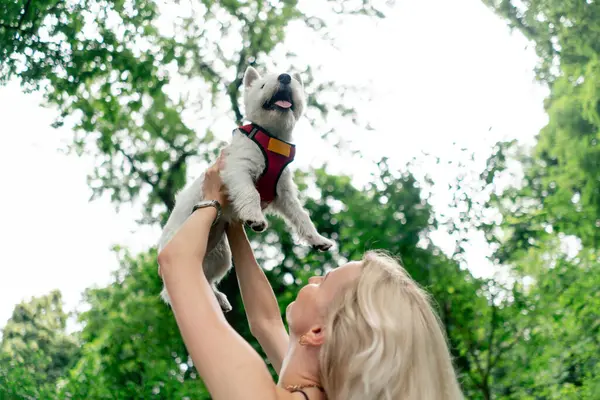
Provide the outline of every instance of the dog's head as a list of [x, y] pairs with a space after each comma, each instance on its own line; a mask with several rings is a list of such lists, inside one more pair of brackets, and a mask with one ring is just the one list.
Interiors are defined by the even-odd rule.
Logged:
[[286, 73], [276, 74], [268, 74], [262, 77], [254, 68], [248, 67], [245, 73], [243, 81], [244, 85], [244, 98], [246, 118], [250, 121], [264, 128], [274, 135], [288, 139], [296, 123], [304, 112], [305, 102], [304, 88], [300, 75], [296, 73], [291, 75]]

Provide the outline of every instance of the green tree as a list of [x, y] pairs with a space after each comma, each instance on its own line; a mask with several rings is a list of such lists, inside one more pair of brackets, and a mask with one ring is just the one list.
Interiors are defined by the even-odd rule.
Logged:
[[25, 398], [29, 396], [40, 398], [53, 398], [60, 379], [72, 365], [78, 354], [78, 343], [74, 337], [66, 333], [67, 314], [63, 310], [62, 298], [60, 292], [54, 291], [47, 295], [33, 299], [28, 302], [22, 302], [16, 306], [11, 317], [4, 328], [0, 348], [0, 394], [10, 399]]
[[133, 256], [124, 249], [116, 248], [115, 253], [119, 258], [122, 267], [115, 273], [113, 283], [106, 287], [86, 290], [84, 298], [90, 309], [78, 315], [83, 328], [80, 334], [83, 345], [80, 357], [68, 374], [60, 392], [60, 398], [83, 399], [113, 399], [117, 398], [140, 399], [182, 398], [186, 396], [197, 399], [206, 399], [210, 398], [200, 381], [188, 356], [171, 311], [162, 301], [158, 295], [162, 287], [162, 282], [157, 273], [156, 252], [152, 250]]
[[[561, 1], [549, 0], [533, 1], [483, 1], [533, 42], [540, 60], [537, 70], [537, 78], [551, 89], [545, 104], [549, 123], [539, 132], [534, 149], [526, 149], [514, 142], [499, 143], [482, 176], [483, 184], [490, 193], [487, 209], [497, 212], [501, 218], [497, 221], [486, 220], [481, 224], [495, 249], [494, 258], [497, 263], [509, 266], [514, 290], [521, 300], [512, 304], [515, 323], [523, 333], [519, 341], [511, 348], [504, 364], [494, 371], [495, 395], [499, 398], [522, 399], [595, 399], [600, 391], [598, 347], [600, 338], [598, 323], [600, 316], [597, 292], [600, 276], [600, 260], [597, 249], [600, 237], [600, 130], [600, 5], [594, 1]], [[523, 177], [507, 187], [498, 188], [498, 180], [515, 171], [511, 166], [516, 162]]]
[[[598, 373], [600, 366], [598, 351], [600, 347], [600, 297], [595, 293], [600, 281], [600, 277], [597, 251], [582, 251], [574, 258], [569, 257], [560, 251], [558, 240], [554, 238], [543, 245], [548, 247], [537, 251], [539, 260], [545, 259], [546, 269], [536, 277], [535, 282], [529, 289], [522, 288], [527, 295], [525, 304], [521, 311], [520, 319], [527, 328], [521, 340], [516, 344], [509, 359], [512, 365], [516, 363], [522, 366], [516, 372], [508, 365], [499, 373], [499, 393], [510, 399], [532, 399], [536, 398], [561, 399], [596, 399], [600, 390], [600, 379]], [[517, 265], [531, 263], [534, 258], [526, 258], [516, 261]]]
[[[549, 230], [577, 236], [588, 247], [598, 247], [600, 240], [600, 20], [600, 5], [595, 1], [576, 0], [566, 1], [553, 0], [531, 1], [484, 0], [489, 6], [532, 41], [540, 58], [537, 77], [550, 88], [550, 95], [546, 100], [545, 107], [550, 121], [539, 133], [537, 143], [532, 151], [521, 152], [519, 159], [524, 167], [524, 179], [522, 187], [505, 193], [501, 202], [502, 210], [511, 209], [512, 215], [528, 217], [505, 220], [506, 227], [510, 229], [513, 239], [507, 251], [517, 251], [528, 248], [535, 240]], [[504, 143], [501, 150], [508, 152]]]
[[[109, 194], [116, 205], [142, 198], [144, 210], [141, 220], [146, 223], [166, 222], [166, 213], [174, 204], [173, 194], [182, 188], [187, 179], [186, 170], [188, 161], [206, 160], [217, 145], [211, 130], [217, 110], [225, 109], [229, 118], [239, 124], [242, 120], [240, 89], [244, 71], [250, 65], [262, 67], [272, 61], [271, 54], [284, 39], [289, 24], [298, 23], [327, 40], [329, 32], [324, 19], [301, 11], [296, 0], [279, 2], [235, 1], [220, 2], [195, 0], [173, 4], [151, 0], [51, 0], [41, 1], [22, 0], [0, 4], [0, 85], [13, 78], [20, 79], [25, 90], [42, 90], [47, 104], [58, 109], [57, 126], [68, 122], [75, 134], [69, 150], [93, 155], [98, 163], [89, 180], [94, 196]], [[343, 101], [346, 88], [322, 81], [312, 72], [320, 66], [307, 66], [288, 52], [287, 61], [276, 66], [288, 69], [292, 64], [303, 73], [308, 97], [307, 117], [314, 125], [337, 115], [354, 117], [354, 110]], [[386, 6], [376, 7], [367, 2], [343, 0], [326, 2], [319, 15], [359, 15], [382, 18]], [[188, 93], [169, 94], [169, 85], [173, 79], [178, 79], [194, 89]], [[195, 132], [184, 117], [190, 113], [202, 121], [204, 132]], [[331, 105], [323, 101], [323, 92], [333, 88], [338, 92], [338, 103]], [[161, 17], [161, 11], [170, 11], [176, 15], [171, 27]]]
[[[95, 196], [109, 194], [116, 205], [139, 200], [144, 205], [140, 223], [163, 224], [173, 205], [175, 193], [187, 183], [187, 165], [214, 160], [217, 143], [212, 132], [216, 110], [224, 110], [232, 122], [241, 123], [240, 84], [245, 67], [273, 63], [283, 68], [293, 65], [305, 74], [309, 101], [308, 118], [316, 129], [323, 129], [325, 119], [340, 115], [358, 121], [350, 103], [327, 104], [324, 93], [334, 87], [342, 100], [346, 89], [318, 79], [318, 66], [310, 68], [290, 54], [286, 63], [272, 58], [290, 23], [300, 24], [328, 40], [329, 32], [325, 20], [301, 11], [296, 2], [216, 2], [196, 0], [175, 5], [181, 15], [170, 29], [160, 22], [165, 5], [149, 0], [25, 1], [0, 5], [0, 83], [16, 76], [27, 90], [43, 90], [48, 105], [58, 108], [57, 125], [74, 126], [73, 151], [90, 154], [98, 161], [89, 182]], [[508, 364], [521, 330], [518, 303], [499, 294], [511, 293], [493, 281], [477, 280], [457, 263], [458, 255], [447, 257], [427, 239], [437, 224], [423, 187], [434, 183], [417, 181], [408, 166], [402, 171], [391, 170], [386, 160], [380, 160], [378, 173], [367, 187], [355, 187], [350, 176], [331, 176], [323, 169], [301, 172], [296, 175], [308, 209], [319, 230], [341, 244], [338, 253], [317, 253], [299, 245], [280, 220], [273, 220], [269, 233], [251, 235], [259, 259], [266, 269], [283, 309], [309, 275], [347, 260], [358, 258], [369, 248], [383, 248], [402, 257], [407, 270], [433, 295], [446, 329], [468, 398], [492, 398], [497, 389], [498, 369]], [[81, 314], [81, 355], [60, 386], [61, 398], [154, 398], [189, 396], [208, 398], [189, 361], [169, 309], [159, 301], [160, 282], [157, 276], [154, 249], [134, 256], [117, 248], [122, 265], [110, 286], [88, 290], [85, 296], [91, 310]], [[232, 325], [258, 349], [248, 329], [233, 272], [222, 285], [235, 307], [227, 316]], [[363, 1], [329, 1], [324, 3], [343, 18], [357, 14], [381, 18], [385, 9]], [[204, 96], [197, 99], [171, 93], [170, 84], [181, 79]], [[189, 114], [200, 116], [203, 133], [190, 129]], [[25, 388], [22, 397], [36, 395]], [[320, 15], [329, 13], [323, 6]]]

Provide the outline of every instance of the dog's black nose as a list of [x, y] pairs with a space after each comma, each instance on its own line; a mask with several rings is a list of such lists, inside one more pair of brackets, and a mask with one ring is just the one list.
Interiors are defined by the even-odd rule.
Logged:
[[283, 84], [289, 84], [291, 81], [291, 76], [288, 74], [284, 73], [284, 74], [279, 75], [278, 80]]

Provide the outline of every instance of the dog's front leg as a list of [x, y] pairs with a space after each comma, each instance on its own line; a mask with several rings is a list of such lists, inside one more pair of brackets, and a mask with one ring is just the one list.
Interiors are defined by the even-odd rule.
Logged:
[[273, 204], [274, 209], [294, 227], [297, 234], [315, 248], [322, 251], [326, 251], [332, 247], [334, 243], [328, 239], [319, 234], [310, 217], [307, 211], [303, 208], [298, 199], [298, 191], [296, 186], [292, 179], [291, 172], [286, 169], [283, 172], [278, 183], [277, 190], [277, 196]]
[[223, 182], [227, 188], [231, 206], [236, 217], [257, 232], [262, 232], [267, 228], [268, 224], [262, 212], [260, 201], [260, 196], [249, 173], [240, 169], [237, 170], [226, 166], [221, 175]]
[[249, 176], [248, 179], [235, 179], [233, 185], [228, 185], [228, 191], [231, 198], [233, 209], [238, 218], [246, 224], [252, 229], [257, 232], [262, 232], [267, 228], [268, 224], [262, 212], [260, 201], [260, 196]]

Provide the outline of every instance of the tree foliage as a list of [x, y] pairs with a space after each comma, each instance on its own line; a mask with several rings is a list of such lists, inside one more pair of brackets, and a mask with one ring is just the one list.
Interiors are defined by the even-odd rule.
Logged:
[[[600, 5], [595, 1], [560, 1], [550, 0], [532, 1], [484, 1], [511, 25], [532, 40], [540, 59], [536, 77], [551, 89], [545, 104], [549, 122], [539, 133], [533, 149], [525, 149], [516, 142], [499, 143], [482, 176], [492, 195], [487, 207], [500, 213], [500, 222], [483, 224], [489, 240], [496, 247], [495, 261], [509, 265], [517, 283], [513, 286], [523, 297], [522, 307], [516, 307], [515, 319], [523, 332], [522, 339], [510, 351], [507, 368], [498, 371], [498, 397], [514, 399], [596, 399], [600, 390], [599, 368], [600, 312], [596, 287], [600, 284], [600, 255], [597, 251], [600, 237], [600, 47]], [[523, 177], [507, 187], [498, 187], [499, 179], [516, 172]]]
[[3, 329], [0, 345], [0, 395], [13, 399], [34, 397], [39, 398], [51, 398], [54, 388], [58, 381], [72, 365], [78, 354], [77, 338], [67, 334], [66, 330], [67, 314], [63, 311], [62, 298], [60, 292], [54, 291], [49, 294], [17, 305], [11, 317]]
[[133, 256], [123, 249], [116, 248], [115, 252], [121, 261], [121, 267], [115, 274], [113, 283], [105, 288], [88, 289], [83, 296], [90, 309], [79, 315], [79, 321], [83, 326], [80, 336], [83, 344], [80, 357], [68, 373], [65, 383], [60, 387], [59, 398], [74, 398], [112, 399], [117, 398], [143, 399], [182, 398], [186, 396], [199, 399], [209, 398], [195, 371], [186, 351], [170, 309], [164, 304], [158, 295], [162, 286], [156, 267], [156, 254], [154, 250]]
[[[173, 208], [173, 194], [182, 188], [187, 178], [187, 162], [206, 158], [216, 146], [211, 130], [217, 109], [227, 108], [226, 115], [238, 124], [242, 122], [240, 91], [244, 70], [250, 65], [262, 67], [272, 61], [270, 55], [285, 38], [286, 29], [293, 23], [303, 24], [308, 34], [313, 33], [327, 40], [328, 30], [324, 19], [301, 11], [296, 0], [277, 2], [249, 1], [230, 1], [222, 2], [194, 0], [172, 4], [150, 0], [21, 0], [2, 3], [0, 9], [0, 84], [16, 76], [26, 90], [43, 90], [47, 104], [58, 109], [56, 127], [68, 122], [75, 132], [70, 150], [93, 155], [97, 162], [89, 181], [95, 197], [108, 193], [116, 204], [142, 199], [144, 206], [143, 223], [166, 222], [166, 211]], [[308, 117], [314, 125], [326, 116], [354, 114], [350, 105], [325, 103], [321, 97], [326, 90], [335, 88], [341, 98], [350, 89], [314, 79], [313, 70], [300, 61], [294, 62], [294, 53], [287, 53], [288, 61], [281, 68], [302, 68], [308, 95]], [[324, 6], [341, 15], [362, 15], [382, 18], [386, 5], [376, 8], [367, 1], [327, 1]], [[173, 80], [191, 87], [190, 93], [170, 93], [169, 86]], [[191, 128], [188, 113], [200, 121], [205, 132], [197, 132]], [[171, 21], [163, 17], [168, 13], [175, 16]]]
[[[401, 257], [408, 272], [430, 292], [442, 320], [466, 399], [594, 399], [600, 391], [598, 353], [600, 334], [599, 264], [600, 176], [598, 145], [600, 120], [599, 34], [600, 14], [598, 1], [550, 0], [527, 1], [482, 0], [510, 24], [531, 39], [540, 58], [536, 76], [551, 89], [546, 104], [549, 120], [531, 151], [510, 143], [500, 143], [477, 180], [460, 173], [451, 187], [455, 216], [436, 217], [429, 198], [434, 181], [416, 178], [418, 165], [410, 162], [399, 171], [386, 159], [379, 160], [370, 184], [358, 187], [350, 176], [328, 174], [326, 166], [297, 172], [295, 179], [306, 207], [320, 232], [340, 243], [337, 252], [318, 253], [299, 243], [280, 219], [271, 218], [269, 231], [248, 236], [280, 302], [282, 313], [309, 276], [362, 256], [365, 250], [379, 247]], [[72, 126], [74, 134], [70, 149], [93, 156], [97, 163], [88, 180], [94, 197], [109, 195], [116, 206], [136, 201], [143, 205], [139, 223], [162, 225], [173, 206], [175, 193], [188, 182], [188, 166], [213, 161], [220, 143], [213, 134], [220, 115], [237, 125], [243, 118], [239, 87], [246, 66], [294, 66], [305, 74], [309, 99], [308, 117], [315, 129], [325, 130], [325, 119], [337, 114], [359, 123], [350, 103], [329, 103], [323, 93], [335, 88], [343, 99], [348, 88], [319, 80], [318, 66], [307, 67], [294, 54], [276, 55], [292, 23], [326, 41], [331, 39], [326, 16], [384, 18], [387, 6], [348, 0], [323, 2], [319, 15], [310, 15], [294, 0], [280, 2], [191, 0], [168, 3], [149, 0], [18, 0], [0, 3], [0, 84], [19, 78], [25, 91], [42, 90], [47, 104], [57, 110], [56, 126]], [[81, 331], [67, 335], [65, 314], [58, 291], [17, 306], [3, 333], [0, 351], [0, 398], [121, 399], [210, 398], [187, 354], [170, 309], [158, 297], [162, 285], [156, 271], [156, 249], [135, 254], [118, 247], [113, 249], [121, 264], [108, 287], [86, 289], [83, 297], [88, 308], [77, 315]], [[505, 275], [491, 279], [476, 278], [464, 266], [464, 252], [471, 230], [480, 229], [495, 249], [493, 260]], [[235, 309], [226, 315], [232, 326], [262, 354], [248, 327], [234, 272], [221, 283]], [[454, 254], [446, 255], [430, 241], [430, 233], [440, 226], [459, 238]], [[500, 182], [516, 163], [524, 176], [519, 185], [502, 186]], [[181, 93], [172, 88], [183, 82], [189, 93]], [[565, 251], [569, 237], [580, 246]], [[489, 201], [482, 207], [480, 197], [489, 194]]]
[[[536, 145], [532, 151], [519, 151], [517, 157], [523, 166], [524, 178], [521, 186], [505, 192], [496, 203], [507, 215], [509, 211], [514, 217], [505, 219], [505, 224], [513, 233], [506, 254], [527, 248], [549, 231], [577, 236], [588, 247], [598, 247], [600, 239], [600, 24], [600, 4], [596, 1], [573, 0], [569, 1], [548, 0], [519, 2], [486, 0], [489, 5], [509, 22], [510, 26], [516, 27], [532, 41], [540, 58], [537, 78], [549, 86], [550, 92], [545, 105], [549, 120], [548, 124], [540, 131]], [[497, 163], [501, 157], [511, 156], [510, 143], [499, 144], [502, 151], [492, 162]]]

